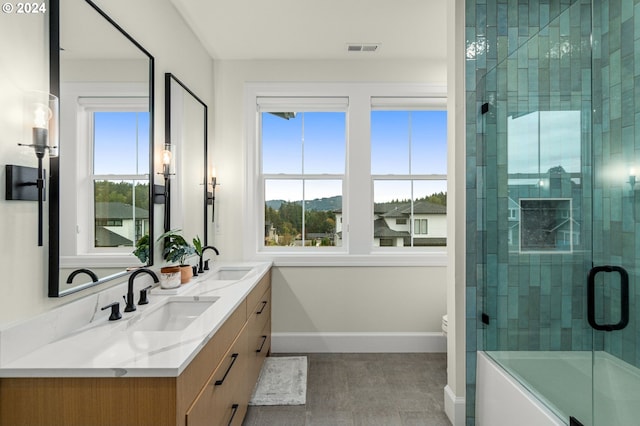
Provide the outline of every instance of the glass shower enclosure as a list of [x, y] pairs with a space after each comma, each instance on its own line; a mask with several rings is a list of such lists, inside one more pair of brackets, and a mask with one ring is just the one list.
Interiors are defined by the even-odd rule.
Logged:
[[483, 198], [484, 264], [481, 300], [485, 351], [568, 425], [640, 425], [640, 318], [636, 300], [640, 292], [637, 279], [640, 260], [640, 178], [640, 129], [640, 91], [634, 89], [637, 66], [634, 59], [634, 40], [614, 35], [625, 32], [624, 0], [616, 2], [575, 0], [538, 32], [530, 36], [480, 81], [478, 112], [483, 128], [482, 153], [477, 153], [484, 163], [482, 181]]

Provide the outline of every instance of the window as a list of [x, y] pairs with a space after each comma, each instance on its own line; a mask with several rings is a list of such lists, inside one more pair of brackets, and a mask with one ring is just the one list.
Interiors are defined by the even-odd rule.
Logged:
[[[426, 104], [427, 110], [407, 109], [408, 100], [394, 99], [392, 104], [387, 98], [381, 99], [374, 99], [372, 101], [371, 124], [371, 169], [374, 192], [374, 245], [382, 246], [379, 239], [392, 233], [404, 243], [396, 246], [422, 247], [446, 245], [446, 208], [447, 182], [446, 178], [447, 150], [446, 111], [439, 109], [444, 107]], [[390, 219], [402, 215], [413, 222], [413, 233], [410, 229], [392, 226]], [[428, 237], [427, 222], [432, 221], [432, 230]], [[396, 219], [397, 226], [400, 219]]]
[[415, 219], [414, 222], [414, 233], [415, 235], [422, 234], [428, 234], [428, 220], [426, 219]]
[[152, 130], [150, 123], [148, 85], [135, 83], [67, 82], [61, 85], [61, 93], [68, 101], [61, 105], [60, 132], [66, 136], [64, 147], [65, 155], [60, 158], [60, 186], [70, 189], [60, 194], [61, 215], [60, 220], [61, 229], [74, 230], [60, 235], [60, 266], [65, 268], [94, 267], [129, 267], [135, 259], [131, 252], [136, 238], [149, 231], [149, 184], [150, 177], [149, 136]]
[[306, 99], [278, 98], [258, 99], [260, 110], [260, 134], [262, 181], [264, 192], [264, 223], [269, 224], [270, 232], [265, 235], [264, 247], [333, 247], [341, 245], [339, 215], [342, 210], [342, 190], [345, 168], [346, 146], [346, 99], [310, 98]]
[[[245, 215], [245, 254], [247, 258], [270, 259], [279, 264], [368, 264], [405, 265], [444, 264], [446, 240], [447, 161], [445, 88], [417, 84], [282, 83], [247, 83], [245, 92], [247, 140], [247, 211]], [[434, 263], [424, 263], [428, 257]]]
[[[93, 149], [91, 151], [92, 172], [90, 176], [92, 189], [88, 195], [93, 202], [94, 225], [93, 230], [93, 248], [116, 247], [126, 247], [129, 251], [138, 239], [148, 232], [149, 206], [148, 148], [149, 113], [136, 111], [124, 106], [115, 110], [94, 110], [88, 116]], [[117, 134], [111, 129], [118, 129]]]

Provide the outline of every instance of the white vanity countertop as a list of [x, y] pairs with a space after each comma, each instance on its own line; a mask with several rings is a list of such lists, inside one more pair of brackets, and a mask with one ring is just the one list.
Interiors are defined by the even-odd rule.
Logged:
[[[143, 317], [176, 295], [165, 295], [156, 288], [150, 293], [148, 305], [141, 306], [134, 312], [128, 313], [122, 312], [122, 320], [108, 321], [109, 308], [87, 325], [15, 359], [0, 363], [0, 377], [178, 377], [184, 370], [271, 267], [271, 262], [255, 263], [232, 263], [217, 265], [213, 270], [194, 278], [192, 283], [178, 296], [218, 297], [212, 307], [208, 309], [186, 328], [179, 331], [137, 331], [128, 329]], [[215, 270], [221, 267], [233, 268], [251, 267], [249, 274], [241, 280], [214, 280]], [[138, 291], [141, 287], [137, 284], [134, 292], [137, 301]]]

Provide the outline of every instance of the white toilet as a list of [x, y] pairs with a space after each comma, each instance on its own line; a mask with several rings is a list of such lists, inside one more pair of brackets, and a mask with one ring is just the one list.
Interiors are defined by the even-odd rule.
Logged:
[[448, 321], [448, 314], [447, 316], [446, 314], [442, 316], [442, 331], [445, 338], [447, 337]]

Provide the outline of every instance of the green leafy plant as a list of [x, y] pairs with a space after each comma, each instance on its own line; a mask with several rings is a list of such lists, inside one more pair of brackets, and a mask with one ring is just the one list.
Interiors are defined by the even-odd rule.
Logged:
[[195, 247], [188, 243], [180, 233], [181, 230], [171, 230], [164, 233], [158, 237], [158, 242], [163, 241], [163, 258], [169, 262], [178, 262], [181, 266], [185, 264], [187, 258], [195, 253]]
[[149, 259], [150, 248], [149, 243], [149, 235], [145, 233], [136, 243], [136, 247], [133, 253], [142, 263], [147, 264]]
[[195, 235], [197, 236], [193, 238], [193, 245], [195, 249], [196, 254], [201, 257], [202, 255], [202, 251], [203, 247], [200, 239], [199, 236]]

